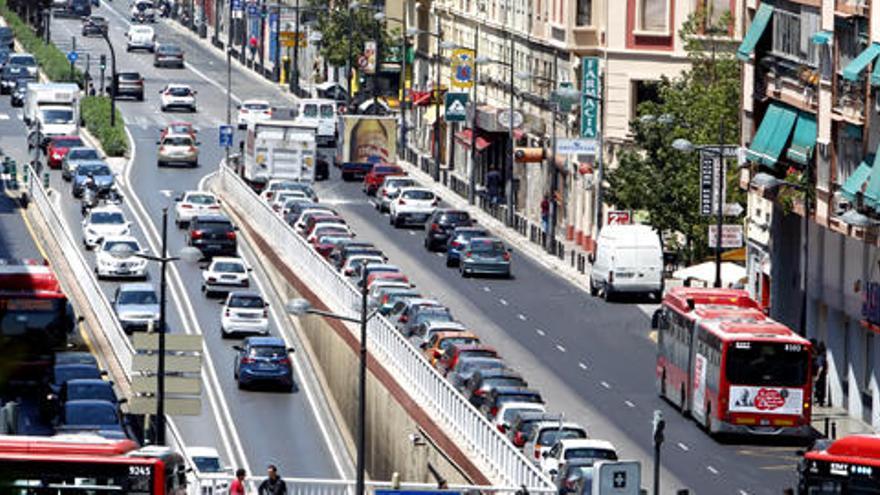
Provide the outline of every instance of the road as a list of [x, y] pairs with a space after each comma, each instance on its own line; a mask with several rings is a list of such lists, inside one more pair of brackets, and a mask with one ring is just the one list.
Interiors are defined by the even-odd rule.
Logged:
[[[203, 334], [206, 344], [205, 365], [203, 369], [203, 415], [196, 417], [176, 417], [172, 420], [188, 446], [209, 445], [217, 447], [227, 464], [261, 474], [269, 463], [277, 464], [280, 474], [289, 477], [352, 478], [349, 460], [339, 442], [339, 434], [329, 414], [323, 393], [316, 384], [312, 370], [302, 355], [294, 355], [296, 389], [292, 394], [238, 390], [232, 371], [234, 341], [222, 341], [219, 332], [220, 305], [217, 300], [204, 298], [200, 290], [200, 266], [181, 261], [169, 268], [169, 301], [168, 321], [170, 331]], [[199, 188], [202, 179], [216, 169], [223, 153], [217, 143], [217, 126], [225, 120], [225, 94], [215, 82], [226, 75], [219, 61], [201, 55], [196, 47], [167, 27], [156, 25], [159, 40], [178, 42], [197, 66], [183, 70], [152, 68], [152, 55], [145, 53], [125, 53], [125, 36], [128, 23], [120, 14], [121, 6], [102, 7], [95, 15], [105, 15], [111, 22], [110, 36], [117, 53], [117, 70], [139, 70], [146, 80], [146, 102], [120, 101], [118, 106], [134, 141], [133, 159], [130, 165], [115, 169], [125, 200], [126, 215], [133, 224], [134, 235], [153, 253], [161, 253], [160, 240], [162, 210], [167, 207], [172, 214], [169, 222], [168, 251], [172, 255], [184, 247], [184, 236], [173, 225], [173, 199], [178, 193]], [[190, 121], [201, 131], [201, 158], [199, 168], [156, 168], [156, 144], [160, 131], [167, 123], [176, 120]], [[75, 36], [81, 64], [90, 54], [93, 77], [97, 77], [98, 53], [106, 53], [105, 42], [99, 38], [81, 38], [77, 20], [54, 19], [52, 29], [53, 41], [66, 52]], [[158, 92], [168, 82], [189, 83], [198, 93], [200, 108], [198, 114], [162, 114], [158, 107]], [[81, 219], [78, 202], [71, 198], [69, 184], [61, 180], [59, 172], [52, 172], [51, 186], [61, 192], [60, 208], [76, 236]], [[271, 319], [272, 334], [284, 337], [294, 347], [300, 347], [285, 315], [280, 312], [284, 302], [272, 301]], [[261, 290], [267, 285], [265, 276], [255, 268], [256, 287]], [[150, 266], [149, 280], [157, 286], [160, 279], [157, 266]], [[278, 92], [267, 87], [261, 96], [272, 99], [278, 98]], [[110, 296], [119, 282], [105, 282], [106, 293]], [[239, 76], [237, 83], [254, 87], [253, 81]], [[254, 266], [252, 255], [244, 248], [241, 254]]]
[[[454, 270], [447, 269], [441, 256], [424, 251], [421, 230], [395, 230], [370, 205], [356, 183], [341, 183], [337, 176], [317, 188], [323, 202], [335, 203], [360, 237], [377, 243], [424, 291], [446, 303], [458, 318], [496, 347], [547, 398], [551, 408], [587, 426], [593, 436], [614, 441], [623, 457], [641, 459], [647, 477], [651, 464], [651, 420], [654, 409], [662, 410], [667, 420], [666, 443], [663, 450], [663, 493], [687, 486], [694, 493], [776, 493], [795, 483], [795, 447], [717, 443], [657, 397], [654, 389], [655, 347], [649, 336], [646, 312], [630, 303], [609, 304], [590, 296], [536, 263], [514, 254], [514, 280], [461, 279]], [[225, 117], [225, 98], [216, 81], [225, 81], [225, 64], [215, 53], [167, 28], [158, 27], [160, 40], [172, 38], [185, 48], [192, 71], [151, 70], [148, 55], [124, 56], [120, 69], [140, 69], [148, 78], [147, 102], [120, 104], [137, 144], [137, 155], [127, 183], [135, 188], [153, 225], [167, 200], [159, 190], [194, 188], [200, 177], [215, 167], [220, 155], [213, 130]], [[155, 139], [160, 125], [172, 118], [158, 113], [155, 93], [165, 80], [190, 83], [198, 90], [202, 110], [192, 118], [202, 130], [202, 167], [197, 170], [156, 170], [154, 161]], [[217, 352], [219, 372], [224, 370], [229, 345], [210, 340], [210, 331], [216, 329], [216, 308], [203, 302], [195, 287], [185, 288], [197, 316], [192, 325], [207, 329], [212, 354]], [[234, 68], [233, 93], [280, 102], [283, 95], [265, 81]], [[266, 438], [261, 429], [262, 414], [252, 423], [249, 416], [234, 415], [243, 439]], [[113, 38], [122, 47], [119, 18], [110, 14]], [[237, 390], [224, 388], [230, 407], [237, 411]], [[197, 274], [191, 267], [179, 266], [183, 281]], [[172, 249], [180, 246], [181, 236], [172, 234]], [[296, 425], [282, 438], [296, 438]], [[60, 21], [61, 26], [76, 27], [73, 21]], [[91, 40], [82, 43], [90, 47], [99, 46]], [[59, 40], [69, 40], [71, 33], [64, 33]]]

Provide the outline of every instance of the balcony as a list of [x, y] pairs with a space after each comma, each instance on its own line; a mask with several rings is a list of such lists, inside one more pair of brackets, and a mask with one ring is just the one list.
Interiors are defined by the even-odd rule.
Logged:
[[857, 125], [863, 125], [865, 122], [865, 104], [866, 100], [865, 83], [862, 79], [853, 83], [838, 76], [834, 94], [835, 94], [832, 106], [832, 111], [834, 119], [845, 121]]
[[842, 17], [848, 17], [857, 16], [868, 17], [869, 11], [868, 0], [836, 0], [835, 5], [835, 13]]
[[795, 64], [787, 60], [769, 55], [763, 58], [756, 78], [757, 84], [754, 94], [761, 100], [771, 99], [780, 101], [796, 108], [814, 113], [818, 111], [818, 96], [817, 85], [819, 78], [818, 72], [811, 67]]

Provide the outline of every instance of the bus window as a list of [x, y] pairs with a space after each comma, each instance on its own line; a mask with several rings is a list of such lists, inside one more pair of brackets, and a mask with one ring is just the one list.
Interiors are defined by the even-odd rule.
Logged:
[[729, 382], [733, 384], [751, 385], [758, 386], [764, 385], [782, 387], [797, 387], [803, 385], [807, 380], [808, 376], [807, 370], [808, 360], [807, 356], [800, 346], [794, 347], [790, 344], [780, 344], [753, 342], [734, 342], [728, 348], [726, 374]]

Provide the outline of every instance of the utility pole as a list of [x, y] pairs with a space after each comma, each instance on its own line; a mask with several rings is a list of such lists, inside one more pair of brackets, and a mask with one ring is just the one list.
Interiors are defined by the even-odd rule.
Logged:
[[660, 460], [661, 446], [665, 439], [664, 433], [665, 427], [665, 421], [660, 410], [655, 410], [653, 417], [653, 434], [654, 454], [653, 477], [653, 495], [660, 495]]
[[441, 153], [440, 130], [441, 126], [440, 113], [440, 98], [441, 94], [440, 87], [441, 82], [440, 77], [441, 47], [441, 42], [443, 34], [441, 30], [441, 24], [439, 14], [436, 17], [436, 40], [435, 87], [432, 95], [435, 99], [434, 139], [435, 155], [435, 167], [432, 175], [435, 182], [440, 180]]
[[[476, 146], [477, 140], [477, 118], [478, 108], [477, 95], [478, 73], [479, 64], [474, 63], [473, 80], [474, 81], [473, 88], [472, 106], [473, 110], [471, 120], [471, 147], [470, 151], [471, 165], [468, 177], [469, 181], [468, 194], [468, 200], [470, 205], [474, 205], [476, 201], [476, 172], [478, 155]], [[474, 27], [474, 40], [473, 38], [474, 58], [476, 59], [479, 48], [479, 42], [480, 24], [475, 22]]]
[[[548, 213], [547, 230], [545, 233], [546, 250], [551, 254], [555, 255], [556, 243], [556, 235], [557, 209], [556, 194], [558, 187], [558, 175], [556, 162], [557, 154], [557, 124], [559, 109], [561, 103], [559, 94], [554, 99], [551, 91], [552, 115], [552, 145], [549, 170], [550, 178], [549, 209]], [[554, 48], [553, 69], [552, 83], [553, 85], [553, 91], [557, 91], [558, 81], [558, 53]]]
[[296, 0], [295, 7], [295, 19], [294, 38], [293, 67], [291, 71], [290, 83], [289, 88], [295, 95], [299, 96], [299, 62], [300, 40], [300, 0]]
[[376, 21], [376, 50], [375, 57], [376, 59], [375, 68], [372, 79], [373, 83], [372, 94], [373, 92], [373, 105], [374, 111], [378, 112], [378, 92], [381, 64], [382, 39], [383, 33], [383, 21]]
[[506, 197], [507, 209], [507, 222], [508, 226], [513, 227], [515, 218], [514, 203], [513, 169], [515, 151], [514, 134], [514, 74], [515, 70], [514, 41], [512, 33], [509, 34], [510, 44], [509, 77], [509, 113], [508, 132], [509, 150], [506, 171], [507, 199]]

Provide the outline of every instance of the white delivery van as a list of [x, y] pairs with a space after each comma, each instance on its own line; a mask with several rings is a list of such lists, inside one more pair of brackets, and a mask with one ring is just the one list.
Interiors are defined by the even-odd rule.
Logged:
[[597, 242], [595, 254], [591, 255], [592, 269], [590, 276], [590, 293], [595, 296], [601, 291], [607, 301], [616, 294], [625, 293], [643, 293], [652, 294], [659, 300], [662, 295], [663, 285], [663, 254], [660, 238], [651, 226], [644, 225], [609, 225], [601, 229]]
[[39, 123], [41, 134], [45, 137], [59, 135], [77, 135], [79, 128], [79, 104], [80, 89], [76, 84], [66, 83], [48, 83], [44, 84], [28, 83], [24, 104], [23, 118], [26, 124], [30, 126]]
[[337, 132], [337, 104], [334, 100], [317, 98], [306, 98], [298, 100], [296, 112], [298, 121], [306, 122], [317, 126], [316, 140], [318, 147], [328, 147], [333, 148], [336, 146]]

